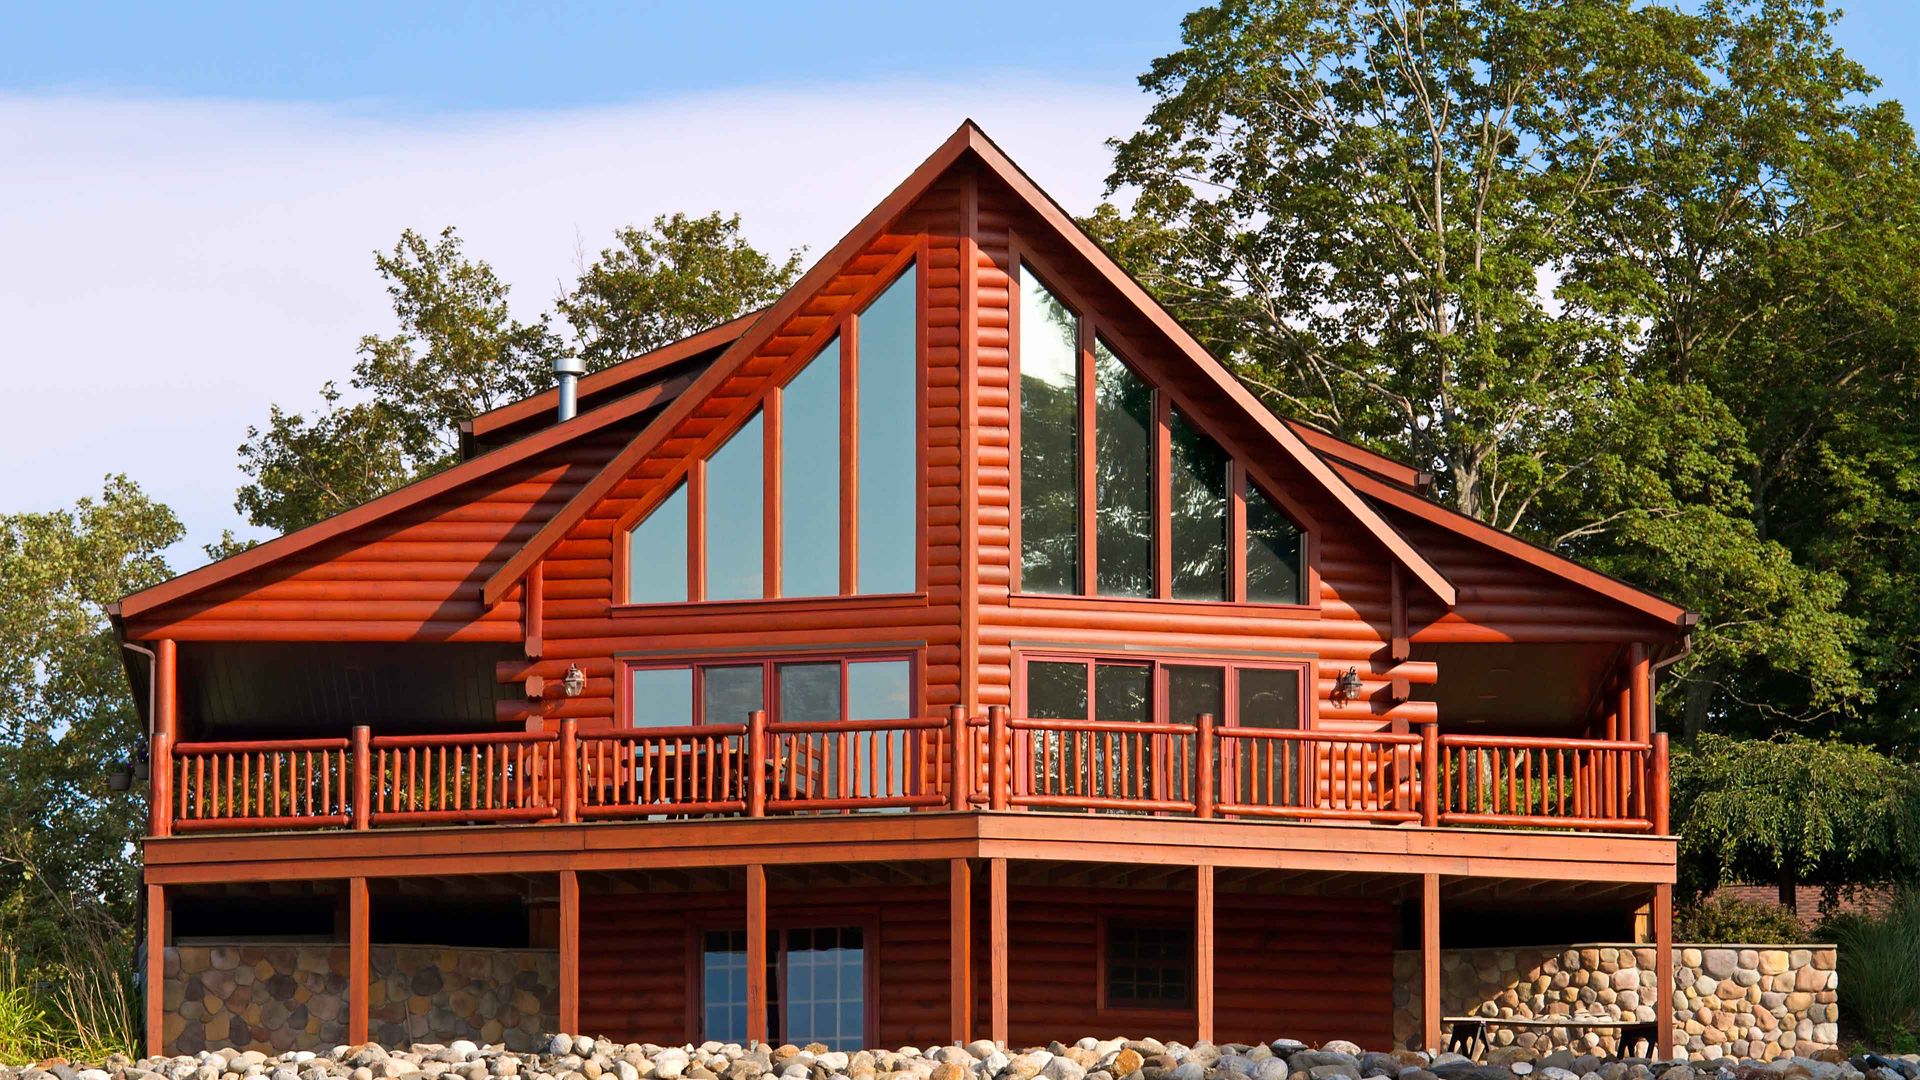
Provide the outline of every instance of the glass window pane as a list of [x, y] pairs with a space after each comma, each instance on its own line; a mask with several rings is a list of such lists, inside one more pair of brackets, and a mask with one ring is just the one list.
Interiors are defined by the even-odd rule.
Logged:
[[659, 603], [682, 602], [688, 600], [688, 532], [686, 487], [683, 482], [628, 533], [628, 603]]
[[1168, 686], [1168, 720], [1173, 723], [1192, 724], [1200, 713], [1211, 713], [1221, 724], [1226, 722], [1224, 692], [1224, 670], [1219, 667], [1177, 666], [1167, 668]]
[[674, 668], [635, 668], [631, 670], [629, 693], [631, 724], [636, 727], [679, 727], [693, 724], [693, 672], [689, 667]]
[[1153, 548], [1154, 428], [1152, 388], [1113, 353], [1103, 341], [1095, 340], [1095, 454], [1098, 590], [1102, 595], [1151, 596], [1154, 588]]
[[1035, 661], [1027, 664], [1027, 712], [1030, 717], [1041, 719], [1087, 719], [1088, 667], [1082, 663], [1049, 662]]
[[880, 720], [909, 718], [913, 714], [910, 665], [905, 661], [850, 662], [847, 671], [848, 718], [852, 720]]
[[744, 932], [706, 932], [703, 944], [703, 1038], [727, 1042], [746, 1042], [746, 989], [745, 985], [746, 941]]
[[751, 712], [764, 708], [764, 672], [761, 664], [746, 666], [709, 667], [702, 669], [702, 722], [716, 724], [746, 724]]
[[779, 695], [779, 720], [795, 722], [837, 721], [842, 719], [840, 669], [839, 663], [791, 663], [778, 665]]
[[865, 993], [863, 936], [860, 928], [822, 928], [789, 930], [785, 960], [785, 999], [787, 1003], [787, 1030], [781, 1034], [785, 1042], [800, 1045], [818, 1041], [833, 1050], [854, 1050], [865, 1044]]
[[1097, 664], [1095, 668], [1095, 713], [1093, 719], [1104, 721], [1129, 721], [1146, 722], [1152, 719], [1151, 696], [1151, 668], [1144, 665]]
[[1303, 604], [1302, 537], [1299, 527], [1256, 487], [1248, 484], [1246, 501], [1246, 592], [1249, 602]]
[[705, 510], [706, 599], [743, 599], [764, 597], [764, 447], [762, 417], [758, 412], [708, 459], [706, 469]]
[[916, 270], [911, 267], [862, 313], [858, 320], [858, 517], [857, 592], [870, 593], [911, 593], [916, 585], [917, 543], [917, 305]]
[[1183, 926], [1127, 924], [1115, 921], [1107, 924], [1105, 937], [1106, 999], [1110, 1006], [1178, 1008], [1189, 1005], [1193, 958], [1192, 929]]
[[1300, 728], [1301, 701], [1300, 694], [1301, 672], [1297, 669], [1241, 668], [1238, 673], [1237, 715], [1235, 722], [1241, 726], [1286, 729]]
[[1079, 548], [1078, 425], [1078, 319], [1031, 272], [1022, 271], [1019, 342], [1020, 412], [1021, 589], [1028, 592], [1064, 594], [1078, 592]]
[[1227, 556], [1228, 510], [1227, 484], [1228, 460], [1224, 451], [1176, 410], [1171, 414], [1171, 499], [1172, 595], [1178, 599], [1223, 600], [1228, 598]]
[[781, 594], [787, 596], [826, 596], [840, 593], [840, 345], [837, 336], [781, 392]]

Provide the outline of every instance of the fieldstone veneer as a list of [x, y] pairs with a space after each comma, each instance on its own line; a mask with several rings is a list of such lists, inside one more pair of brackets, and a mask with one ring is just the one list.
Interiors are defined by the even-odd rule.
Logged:
[[[1675, 945], [1676, 1036], [1690, 1058], [1750, 1057], [1767, 1060], [1834, 1047], [1838, 1042], [1836, 951], [1832, 945]], [[1650, 945], [1580, 944], [1563, 946], [1442, 950], [1441, 1005], [1443, 1014], [1538, 1019], [1571, 1015], [1654, 1020], [1655, 950]], [[1395, 1040], [1403, 1046], [1419, 1041], [1419, 952], [1403, 951], [1395, 954]], [[1488, 1031], [1494, 1045], [1546, 1050], [1568, 1045], [1570, 1037], [1611, 1050], [1614, 1034], [1563, 1029], [1531, 1030], [1495, 1026]]]
[[[213, 946], [179, 946], [166, 949], [165, 1042], [169, 1052], [192, 1054], [204, 1049], [281, 1050], [334, 1046], [347, 1041], [347, 946], [325, 944], [234, 944]], [[465, 1039], [522, 1048], [534, 1046], [557, 1019], [558, 960], [553, 950], [464, 949], [429, 946], [374, 946], [370, 951], [369, 1036], [392, 1045]]]

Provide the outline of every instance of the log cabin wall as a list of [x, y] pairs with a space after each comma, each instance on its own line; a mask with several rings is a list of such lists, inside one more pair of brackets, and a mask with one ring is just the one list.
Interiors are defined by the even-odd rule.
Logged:
[[524, 636], [519, 592], [488, 610], [481, 604], [481, 583], [636, 435], [645, 415], [555, 447], [497, 473], [457, 487], [392, 516], [351, 531], [311, 549], [153, 610], [128, 623], [130, 639], [198, 641], [520, 642]]
[[[1258, 1042], [1281, 1032], [1315, 1043], [1339, 1037], [1370, 1046], [1387, 1046], [1393, 1025], [1393, 921], [1390, 901], [1225, 893], [1217, 897], [1216, 1040]], [[1053, 1039], [1150, 1033], [1159, 1038], [1191, 1038], [1193, 1012], [1103, 1011], [1098, 1007], [1101, 921], [1116, 918], [1191, 924], [1193, 896], [1184, 892], [1021, 888], [1009, 911], [1009, 1041], [1015, 1045], [1044, 1045]], [[614, 1039], [664, 1043], [699, 1039], [697, 931], [744, 926], [740, 897], [728, 894], [585, 894], [582, 907], [581, 1011], [582, 1027]], [[878, 931], [868, 956], [870, 1045], [936, 1045], [949, 1041], [947, 893], [942, 886], [910, 886], [882, 890], [810, 889], [803, 895], [770, 893], [769, 925], [865, 925]], [[977, 1024], [988, 1015], [988, 953], [982, 935], [973, 949]], [[984, 912], [977, 912], [973, 925], [984, 933]]]

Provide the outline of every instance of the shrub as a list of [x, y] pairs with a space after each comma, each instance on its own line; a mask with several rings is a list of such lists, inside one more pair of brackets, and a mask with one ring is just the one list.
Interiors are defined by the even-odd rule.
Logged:
[[1744, 900], [1729, 896], [1707, 900], [1687, 907], [1675, 914], [1675, 940], [1690, 943], [1719, 944], [1782, 944], [1803, 940], [1806, 936], [1794, 915], [1780, 906]]
[[1920, 892], [1905, 891], [1880, 915], [1838, 915], [1822, 926], [1822, 933], [1837, 945], [1841, 1018], [1852, 1037], [1870, 1046], [1893, 1049], [1914, 1045], [1920, 1034]]

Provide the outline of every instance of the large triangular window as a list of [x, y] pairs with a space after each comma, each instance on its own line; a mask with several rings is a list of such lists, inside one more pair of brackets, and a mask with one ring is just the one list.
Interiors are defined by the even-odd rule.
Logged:
[[914, 592], [919, 586], [920, 431], [918, 275], [911, 263], [859, 309], [835, 320], [824, 343], [725, 440], [688, 468], [685, 478], [625, 532], [625, 602], [632, 604]]
[[1017, 322], [1019, 591], [1031, 593], [1289, 604], [1306, 604], [1306, 534], [1293, 516], [1172, 399], [1130, 365], [1080, 306], [1023, 263], [1019, 270]]

